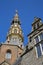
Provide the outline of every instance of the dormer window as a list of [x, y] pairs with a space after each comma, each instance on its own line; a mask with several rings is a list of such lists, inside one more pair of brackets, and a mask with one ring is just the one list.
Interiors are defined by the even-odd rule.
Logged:
[[39, 28], [39, 22], [33, 25], [33, 30], [34, 30], [38, 28]]
[[37, 28], [39, 28], [39, 21], [37, 24]]

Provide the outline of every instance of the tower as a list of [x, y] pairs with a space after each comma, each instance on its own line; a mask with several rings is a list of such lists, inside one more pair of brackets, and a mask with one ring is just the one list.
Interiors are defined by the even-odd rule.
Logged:
[[7, 41], [11, 43], [12, 44], [19, 46], [21, 49], [23, 45], [23, 39], [24, 41], [23, 36], [22, 30], [20, 24], [21, 26], [20, 20], [18, 15], [18, 11], [16, 9], [16, 13], [11, 23], [11, 26], [8, 33], [7, 37]]
[[2, 63], [9, 64], [14, 64], [12, 63], [16, 62], [17, 58], [19, 58], [22, 53], [23, 49], [23, 40], [24, 42], [22, 30], [20, 25], [21, 25], [20, 21], [17, 10], [16, 9], [16, 13], [11, 23], [11, 26], [7, 34], [7, 37], [5, 42], [3, 43], [5, 44], [1, 44], [0, 47], [0, 64], [4, 64]]
[[32, 24], [32, 32], [28, 35], [29, 41], [29, 48], [34, 47], [35, 45], [36, 56], [37, 58], [41, 56], [42, 54], [43, 56], [43, 24], [41, 18], [36, 17], [35, 16], [34, 21]]

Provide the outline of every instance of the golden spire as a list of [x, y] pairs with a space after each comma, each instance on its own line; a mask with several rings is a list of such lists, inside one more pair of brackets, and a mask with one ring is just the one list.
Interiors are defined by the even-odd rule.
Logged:
[[16, 9], [16, 13], [14, 17], [14, 21], [19, 21], [18, 11]]
[[20, 45], [21, 46], [24, 40], [21, 27], [20, 24], [19, 16], [18, 15], [18, 11], [16, 9], [16, 13], [12, 21], [12, 24], [9, 30], [7, 37], [7, 41], [10, 42], [8, 41], [15, 42], [16, 40], [16, 44], [19, 46]]
[[16, 15], [18, 15], [18, 11], [16, 9]]

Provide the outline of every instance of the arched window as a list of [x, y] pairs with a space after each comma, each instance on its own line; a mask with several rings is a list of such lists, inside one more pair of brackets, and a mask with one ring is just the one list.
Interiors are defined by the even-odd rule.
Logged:
[[11, 59], [11, 50], [7, 50], [5, 58], [7, 59]]

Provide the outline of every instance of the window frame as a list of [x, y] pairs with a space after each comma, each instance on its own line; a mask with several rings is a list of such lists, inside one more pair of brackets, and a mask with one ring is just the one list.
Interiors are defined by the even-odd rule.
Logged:
[[39, 53], [37, 49], [37, 45], [36, 47], [35, 45], [36, 55], [38, 59], [42, 54], [40, 44], [38, 45], [40, 48], [40, 55], [39, 57]]
[[[36, 40], [34, 39], [35, 44], [38, 44], [39, 43], [39, 46], [40, 46], [40, 50], [41, 50], [41, 55], [43, 55], [43, 49], [42, 49], [42, 46], [40, 41], [41, 41], [42, 39], [40, 39], [40, 35], [41, 33], [38, 35], [39, 42], [38, 43], [36, 43]], [[36, 55], [38, 59], [37, 47], [35, 45]], [[43, 45], [43, 42], [42, 42]], [[41, 57], [39, 56], [39, 57]], [[43, 33], [42, 34], [43, 34]], [[37, 36], [36, 36], [37, 37]], [[39, 42], [40, 42], [40, 43]]]

